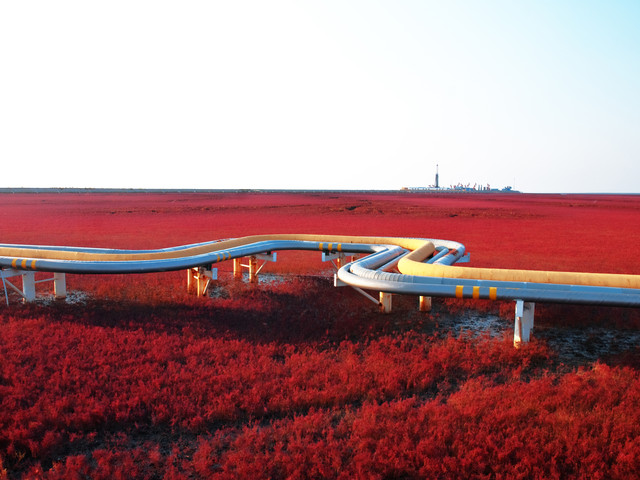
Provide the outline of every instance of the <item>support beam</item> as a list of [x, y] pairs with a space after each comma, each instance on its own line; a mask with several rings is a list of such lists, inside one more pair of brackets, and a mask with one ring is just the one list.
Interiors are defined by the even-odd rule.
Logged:
[[217, 279], [217, 269], [209, 268], [201, 266], [201, 267], [188, 268], [187, 273], [187, 293], [198, 296], [206, 296], [208, 289], [211, 280]]
[[55, 272], [53, 277], [54, 287], [54, 295], [56, 299], [62, 299], [66, 298], [67, 294], [66, 285], [66, 278], [65, 273]]
[[322, 252], [322, 262], [326, 262], [330, 261], [333, 265], [336, 270], [338, 270], [348, 263], [353, 262], [357, 258], [357, 254], [347, 254], [343, 252]]
[[[277, 252], [265, 252], [267, 253], [256, 254], [248, 257], [248, 263], [243, 265], [240, 258], [234, 259], [234, 278], [240, 281], [243, 277], [243, 268], [247, 268], [249, 272], [249, 283], [258, 283], [258, 275], [267, 262], [273, 262], [277, 261]], [[262, 265], [258, 266], [258, 261], [263, 261]]]
[[432, 308], [432, 297], [428, 296], [420, 296], [419, 299], [419, 310], [423, 312], [430, 312]]
[[521, 300], [516, 300], [515, 315], [514, 338], [514, 346], [517, 347], [524, 343], [530, 342], [530, 333], [534, 325], [534, 318], [535, 302], [525, 302]]
[[242, 280], [243, 275], [242, 268], [241, 258], [234, 258], [233, 261], [233, 275], [234, 279], [238, 280]]
[[[350, 287], [355, 290], [370, 300], [378, 305], [380, 312], [385, 313], [390, 313], [392, 310], [392, 294], [384, 292], [379, 292], [379, 297], [377, 299], [358, 287], [352, 286]], [[349, 285], [343, 282], [338, 278], [337, 274], [334, 274], [334, 286], [337, 287], [349, 286]]]
[[[1, 269], [0, 274], [2, 277], [3, 287], [6, 303], [9, 304], [8, 293], [8, 288], [11, 289], [22, 296], [23, 302], [31, 302], [36, 300], [36, 284], [48, 282], [53, 282], [54, 286], [54, 295], [56, 299], [62, 299], [66, 298], [66, 280], [65, 273], [61, 273], [57, 272], [53, 274], [53, 277], [36, 280], [35, 276], [35, 272], [12, 269]], [[22, 288], [18, 288], [7, 279], [12, 277], [20, 277], [22, 280]]]
[[35, 272], [30, 271], [22, 273], [23, 291], [23, 302], [30, 302], [34, 301], [36, 297], [35, 283]]
[[249, 271], [249, 283], [258, 283], [258, 264], [256, 256], [250, 256], [248, 265]]
[[9, 306], [8, 292], [7, 287], [7, 282], [3, 274], [1, 277], [3, 285], [3, 291], [5, 298], [6, 305]]
[[187, 276], [187, 293], [191, 295], [197, 295], [197, 269], [191, 268], [186, 270]]
[[392, 293], [380, 292], [380, 304], [379, 302], [380, 307], [380, 311], [383, 313], [390, 313], [392, 309]]

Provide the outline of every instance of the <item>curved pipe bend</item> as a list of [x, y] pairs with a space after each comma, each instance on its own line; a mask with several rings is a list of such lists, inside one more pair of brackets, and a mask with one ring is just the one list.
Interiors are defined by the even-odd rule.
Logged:
[[[465, 247], [460, 243], [447, 240], [393, 237], [309, 235], [282, 234], [278, 235], [259, 235], [200, 243], [153, 250], [129, 250], [94, 248], [0, 244], [0, 267], [28, 270], [75, 273], [144, 273], [185, 269], [275, 250], [318, 250], [328, 252], [363, 253], [371, 254], [340, 269], [337, 275], [343, 282], [357, 287], [395, 293], [436, 296], [454, 296], [464, 298], [517, 299], [529, 301], [540, 301], [640, 306], [640, 275], [628, 275], [463, 267], [453, 265], [464, 255]], [[401, 256], [397, 264], [399, 274], [375, 270]]]

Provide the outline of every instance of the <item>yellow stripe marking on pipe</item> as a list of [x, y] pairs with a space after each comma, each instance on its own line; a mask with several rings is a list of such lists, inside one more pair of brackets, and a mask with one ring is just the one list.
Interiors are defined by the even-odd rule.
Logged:
[[496, 300], [497, 296], [497, 288], [495, 287], [490, 287], [489, 290], [489, 298], [492, 300]]
[[474, 286], [473, 289], [472, 297], [475, 299], [478, 299], [480, 295], [480, 287], [478, 286]]
[[334, 243], [328, 243], [328, 247], [327, 248], [329, 252], [331, 252], [333, 244]]
[[11, 263], [11, 266], [14, 268], [16, 268], [17, 264], [17, 259], [13, 259]]
[[342, 251], [342, 247], [341, 243], [338, 243], [337, 247], [337, 251], [340, 252]]
[[24, 269], [26, 268], [27, 260], [28, 259], [23, 259], [21, 263], [21, 267]]
[[32, 260], [30, 268], [33, 270], [37, 269], [36, 268], [36, 260], [34, 260], [36, 259]]
[[463, 296], [463, 287], [462, 285], [458, 285], [457, 287], [456, 285], [456, 297], [458, 298], [462, 298]]
[[319, 250], [323, 250], [323, 244], [321, 241], [319, 244]]

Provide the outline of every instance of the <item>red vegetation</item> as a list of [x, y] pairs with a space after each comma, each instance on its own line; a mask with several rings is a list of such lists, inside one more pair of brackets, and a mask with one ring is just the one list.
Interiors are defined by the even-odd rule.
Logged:
[[[436, 299], [432, 315], [417, 312], [415, 298], [397, 298], [391, 315], [378, 314], [375, 306], [351, 290], [332, 288], [318, 254], [283, 252], [264, 271], [303, 273], [307, 275], [256, 287], [232, 282], [223, 263], [215, 298], [187, 297], [184, 272], [130, 276], [68, 276], [68, 289], [78, 301], [21, 305], [13, 295], [10, 307], [0, 306], [0, 478], [631, 478], [640, 475], [640, 381], [637, 349], [582, 365], [567, 366], [558, 362], [558, 353], [541, 340], [514, 350], [508, 331], [503, 338], [451, 334], [439, 325], [440, 315], [463, 315], [469, 308], [502, 311], [506, 327], [512, 322], [513, 305]], [[457, 240], [467, 245], [474, 266], [485, 266], [639, 273], [640, 245], [632, 241], [640, 232], [640, 198], [615, 196], [365, 194], [64, 194], [0, 194], [1, 242], [139, 248], [152, 248], [260, 233], [282, 232], [420, 236]], [[536, 326], [568, 325], [577, 330], [587, 324], [637, 330], [640, 318], [635, 309], [536, 305]]]

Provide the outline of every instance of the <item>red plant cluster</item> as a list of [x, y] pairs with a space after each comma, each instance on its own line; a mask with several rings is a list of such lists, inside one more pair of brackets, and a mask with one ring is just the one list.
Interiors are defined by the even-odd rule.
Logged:
[[304, 416], [274, 422], [265, 429], [259, 426], [245, 427], [240, 433], [223, 431], [199, 444], [196, 456], [205, 455], [209, 462], [199, 466], [202, 476], [218, 474], [219, 478], [532, 478], [636, 478], [640, 465], [637, 455], [630, 453], [638, 448], [638, 380], [635, 372], [614, 370], [598, 364], [594, 369], [566, 375], [560, 379], [545, 377], [529, 382], [516, 381], [499, 385], [483, 377], [467, 380], [445, 400], [438, 398], [426, 400], [416, 397], [379, 403], [374, 401], [339, 412], [323, 410], [310, 412]]
[[[449, 334], [438, 327], [438, 311], [463, 314], [468, 308], [503, 309], [510, 322], [513, 306], [484, 302], [436, 301], [434, 315], [417, 312], [415, 299], [399, 298], [391, 315], [384, 315], [354, 291], [333, 288], [326, 276], [308, 276], [256, 286], [235, 283], [224, 274], [229, 267], [223, 263], [214, 299], [186, 296], [184, 272], [142, 275], [68, 276], [68, 288], [78, 301], [20, 305], [0, 306], [0, 478], [630, 478], [640, 475], [640, 379], [636, 352], [578, 367], [561, 365], [552, 349], [539, 340], [515, 350], [509, 338]], [[435, 237], [462, 241], [472, 253], [472, 265], [638, 273], [639, 245], [621, 240], [639, 235], [639, 198], [610, 196], [363, 194], [63, 194], [1, 194], [0, 226], [3, 242], [136, 248], [152, 248], [260, 233], [322, 233]], [[615, 323], [618, 328], [637, 328], [639, 318], [633, 309], [538, 306], [536, 319], [551, 324]], [[313, 253], [282, 253], [267, 271], [317, 274], [329, 270]]]

